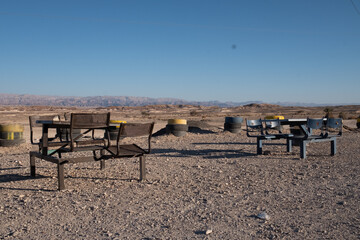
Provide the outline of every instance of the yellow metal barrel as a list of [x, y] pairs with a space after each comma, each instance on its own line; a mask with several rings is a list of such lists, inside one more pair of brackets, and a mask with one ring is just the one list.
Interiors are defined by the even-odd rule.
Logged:
[[0, 124], [0, 146], [13, 146], [18, 145], [24, 142], [23, 136], [24, 126], [20, 124]]
[[185, 125], [187, 124], [187, 120], [185, 119], [169, 119], [168, 122], [168, 124], [173, 124], [171, 125], [177, 124], [181, 124]]
[[121, 123], [127, 123], [127, 121], [117, 120], [110, 120], [110, 124], [116, 124], [116, 128], [119, 128]]
[[2, 139], [11, 140], [18, 139], [22, 139], [23, 137], [23, 133], [24, 129], [23, 125], [17, 124], [9, 124], [5, 125], [0, 125], [0, 138]]
[[117, 138], [118, 133], [119, 129], [121, 123], [127, 123], [127, 121], [119, 120], [110, 120], [110, 125], [109, 130], [110, 140], [116, 140]]
[[168, 123], [166, 126], [166, 130], [167, 134], [171, 134], [178, 137], [185, 136], [188, 131], [189, 128], [187, 124], [187, 120], [185, 119], [170, 119], [169, 118]]

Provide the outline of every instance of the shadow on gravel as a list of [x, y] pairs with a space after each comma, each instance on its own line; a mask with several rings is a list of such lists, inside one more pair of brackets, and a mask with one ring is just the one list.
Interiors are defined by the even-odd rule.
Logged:
[[9, 168], [0, 168], [0, 171], [10, 170], [21, 169], [22, 168], [26, 168], [24, 167], [13, 167]]
[[116, 181], [123, 181], [128, 182], [139, 181], [139, 179], [135, 178], [118, 178], [102, 177], [87, 177], [83, 176], [79, 177], [71, 176], [66, 176], [66, 178], [71, 179], [84, 179], [95, 180], [99, 180]]
[[176, 157], [181, 157], [198, 156], [202, 156], [205, 158], [211, 159], [224, 158], [224, 157], [229, 158], [235, 158], [252, 156], [256, 156], [256, 154], [242, 151], [241, 149], [237, 150], [220, 150], [212, 149], [190, 150], [186, 150], [166, 149], [153, 149], [152, 152], [154, 154], [162, 154], [159, 156], [167, 156]]
[[[49, 178], [51, 177], [41, 175], [37, 175], [36, 178], [34, 178], [30, 176], [26, 176], [18, 174], [6, 174], [4, 175], [0, 175], [0, 183], [12, 182], [38, 179], [45, 178]], [[6, 187], [0, 187], [0, 191], [2, 189], [12, 190], [27, 191], [44, 191], [53, 192], [54, 190], [45, 189], [39, 188], [41, 189], [28, 188], [24, 188]]]
[[197, 235], [206, 235], [206, 231], [200, 230], [198, 230], [193, 232]]
[[[33, 179], [31, 176], [26, 176], [18, 174], [7, 174], [3, 175], [0, 175], [0, 183], [10, 182], [17, 181], [21, 181]], [[38, 176], [35, 178], [47, 178], [44, 176]]]
[[200, 142], [198, 143], [193, 143], [191, 144], [198, 145], [256, 145], [256, 143], [252, 143], [236, 142], [224, 142], [214, 143], [212, 142], [208, 143], [204, 142]]
[[27, 188], [21, 188], [5, 187], [0, 187], [0, 190], [6, 190], [4, 189], [8, 190], [21, 191], [30, 191], [37, 192], [41, 191], [46, 192], [58, 192], [58, 190], [56, 189], [53, 190], [49, 189], [38, 188], [38, 189], [31, 188], [25, 189]]
[[[222, 143], [192, 143], [195, 145], [256, 145], [256, 143], [252, 143], [236, 142], [224, 142]], [[266, 142], [262, 144], [266, 145], [284, 145], [284, 143], [272, 143], [271, 143]]]
[[249, 218], [259, 219], [257, 215], [253, 214], [251, 215], [244, 215]]
[[[189, 133], [204, 134], [216, 134], [216, 132], [211, 130], [202, 129], [198, 127], [193, 127], [189, 126], [188, 131]], [[156, 132], [157, 133], [152, 134], [152, 137], [156, 137], [165, 135], [169, 135], [166, 130], [166, 128], [163, 128]]]
[[227, 158], [229, 159], [234, 158], [245, 157], [256, 156], [256, 154], [244, 152], [240, 153], [239, 155], [239, 153], [235, 154], [227, 154], [220, 156], [213, 156], [203, 157], [206, 159], [210, 159]]

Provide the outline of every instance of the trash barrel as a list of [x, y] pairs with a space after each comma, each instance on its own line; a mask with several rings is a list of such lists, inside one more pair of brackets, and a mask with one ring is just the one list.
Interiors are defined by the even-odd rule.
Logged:
[[241, 131], [242, 121], [243, 123], [243, 118], [241, 117], [225, 117], [224, 130], [233, 133], [238, 133]]
[[[60, 128], [59, 131], [61, 140], [66, 141], [70, 140], [70, 129], [68, 128]], [[73, 129], [73, 136], [74, 138], [81, 134], [81, 129]]]
[[180, 137], [186, 135], [186, 132], [188, 132], [188, 129], [187, 120], [183, 119], [170, 119], [169, 118], [168, 123], [166, 126], [166, 133], [168, 134], [172, 134], [175, 136]]
[[360, 128], [360, 118], [357, 118], [357, 128]]
[[23, 136], [24, 126], [20, 124], [1, 124], [0, 127], [0, 146], [7, 147], [12, 146], [16, 146], [21, 144], [25, 142], [25, 139], [24, 141]]
[[117, 140], [118, 133], [119, 129], [121, 123], [127, 123], [126, 121], [118, 120], [110, 120], [110, 125], [109, 130], [110, 140]]
[[[70, 131], [70, 129], [68, 128], [60, 128], [59, 131], [60, 136], [61, 140], [66, 141], [70, 140], [70, 135], [69, 137]], [[81, 129], [73, 129], [73, 136], [74, 138], [80, 135], [81, 133]], [[69, 112], [65, 112], [64, 115], [65, 121], [71, 121], [71, 113]], [[60, 120], [60, 119], [61, 118], [57, 119]]]

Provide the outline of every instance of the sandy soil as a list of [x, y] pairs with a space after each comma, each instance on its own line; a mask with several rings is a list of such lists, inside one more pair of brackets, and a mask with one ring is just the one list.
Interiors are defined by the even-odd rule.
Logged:
[[[153, 153], [147, 157], [147, 180], [138, 183], [139, 172], [137, 159], [108, 160], [106, 169], [100, 170], [98, 163], [88, 163], [65, 165], [65, 180], [66, 190], [57, 191], [56, 165], [48, 162], [37, 160], [37, 179], [30, 178], [29, 159], [28, 151], [34, 148], [28, 142], [18, 147], [0, 148], [0, 239], [360, 239], [360, 151], [359, 147], [360, 131], [346, 131], [338, 141], [337, 154], [331, 157], [329, 143], [315, 143], [309, 145], [307, 160], [299, 160], [299, 148], [294, 146], [293, 153], [287, 153], [284, 140], [265, 143], [264, 148], [266, 155], [256, 155], [255, 139], [247, 138], [244, 131], [239, 134], [224, 132], [220, 118], [207, 120], [207, 126], [212, 125], [211, 131], [192, 133], [180, 138], [170, 135], [161, 135], [152, 139]], [[162, 129], [167, 122], [159, 117], [156, 121], [156, 131]], [[270, 220], [265, 221], [255, 216], [265, 211]], [[346, 124], [351, 127], [355, 127], [355, 120], [347, 120]], [[25, 139], [29, 135], [25, 130]]]

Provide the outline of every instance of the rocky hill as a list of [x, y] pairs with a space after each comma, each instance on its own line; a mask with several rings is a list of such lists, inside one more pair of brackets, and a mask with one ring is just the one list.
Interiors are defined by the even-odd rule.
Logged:
[[[0, 93], [0, 105], [23, 106], [51, 106], [74, 107], [99, 107], [122, 106], [136, 106], [159, 105], [182, 105], [205, 106], [232, 107], [242, 106], [252, 104], [265, 104], [261, 101], [231, 102], [209, 101], [189, 101], [181, 99], [169, 98], [154, 98], [144, 97], [122, 96], [91, 96], [87, 97], [71, 96], [44, 96], [46, 95], [12, 94]], [[272, 105], [288, 106], [300, 106], [304, 107], [344, 105], [358, 105], [357, 103], [349, 104], [330, 104], [287, 102], [277, 102]]]
[[195, 101], [188, 101], [180, 99], [168, 98], [154, 98], [142, 97], [120, 96], [102, 96], [80, 97], [51, 96], [36, 95], [32, 95], [4, 94], [0, 94], [0, 105], [10, 105], [33, 106], [39, 105], [56, 106], [66, 106], [89, 107], [98, 107], [121, 106], [136, 106], [157, 105], [161, 104], [178, 105], [193, 105], [212, 106], [229, 107], [238, 106], [250, 103], [261, 103], [257, 101], [238, 103], [228, 102], [224, 103], [216, 101], [209, 101], [205, 102]]

